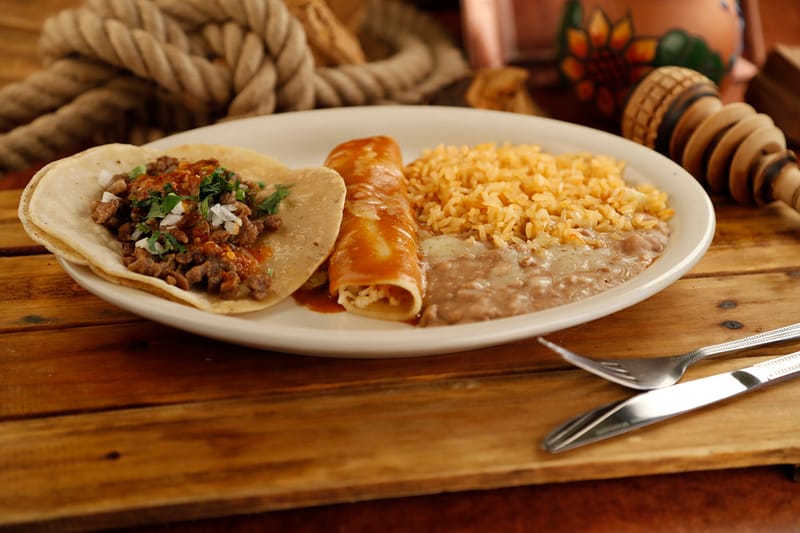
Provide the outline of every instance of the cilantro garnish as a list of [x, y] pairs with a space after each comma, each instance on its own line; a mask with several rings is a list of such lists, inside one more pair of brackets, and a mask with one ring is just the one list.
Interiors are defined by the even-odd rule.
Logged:
[[131, 181], [138, 177], [146, 172], [146, 168], [145, 165], [139, 165], [128, 172], [128, 180]]
[[157, 218], [163, 218], [170, 213], [174, 207], [184, 199], [172, 191], [162, 198], [151, 198], [150, 209], [147, 215], [146, 219]]
[[160, 200], [162, 197], [161, 193], [154, 191], [149, 191], [149, 197], [141, 200], [133, 199], [131, 201], [131, 205], [135, 208], [150, 208], [153, 203]]
[[201, 215], [204, 220], [207, 220], [209, 217], [209, 207], [208, 198], [205, 198], [199, 202], [199, 208]]
[[[170, 233], [156, 230], [147, 239], [148, 250], [154, 255], [160, 255], [174, 251], [185, 252], [186, 248], [179, 242], [175, 236]], [[161, 247], [157, 247], [157, 243], [161, 245]]]
[[199, 196], [201, 200], [208, 197], [215, 197], [225, 192], [232, 192], [238, 185], [238, 179], [234, 185], [230, 179], [234, 174], [222, 167], [216, 167], [211, 173], [203, 177], [200, 184], [200, 189]]
[[169, 193], [166, 197], [161, 204], [160, 209], [162, 216], [165, 216], [171, 212], [183, 199], [182, 197], [174, 193]]
[[247, 202], [249, 192], [247, 187], [241, 181], [237, 174], [222, 167], [216, 167], [211, 173], [203, 177], [200, 184], [198, 201], [202, 201], [208, 199], [210, 203], [216, 203], [219, 196], [225, 193], [233, 192], [236, 201]]
[[257, 209], [259, 213], [271, 215], [275, 214], [281, 201], [288, 196], [291, 188], [294, 184], [276, 184], [276, 189], [273, 193], [260, 202]]
[[[132, 200], [131, 205], [135, 208], [146, 208], [149, 210], [145, 219], [158, 218], [163, 218], [172, 211], [178, 203], [185, 199], [191, 199], [193, 198], [178, 195], [173, 192], [169, 192], [165, 195], [156, 191], [150, 191], [150, 196], [143, 200]], [[168, 190], [174, 190], [170, 186]]]

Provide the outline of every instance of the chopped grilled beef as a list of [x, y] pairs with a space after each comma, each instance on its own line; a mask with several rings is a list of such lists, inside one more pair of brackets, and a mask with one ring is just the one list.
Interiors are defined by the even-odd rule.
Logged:
[[259, 248], [259, 239], [266, 232], [276, 231], [281, 225], [280, 215], [261, 213], [255, 202], [256, 185], [243, 182], [239, 176], [221, 167], [216, 160], [208, 159], [192, 163], [182, 162], [172, 156], [162, 156], [133, 171], [114, 176], [105, 190], [115, 195], [108, 200], [95, 202], [91, 215], [94, 221], [114, 231], [121, 244], [123, 262], [130, 271], [162, 279], [169, 284], [182, 289], [199, 288], [227, 299], [239, 298], [247, 292], [251, 298], [260, 299], [267, 297], [272, 280], [265, 267], [255, 258], [269, 256]]

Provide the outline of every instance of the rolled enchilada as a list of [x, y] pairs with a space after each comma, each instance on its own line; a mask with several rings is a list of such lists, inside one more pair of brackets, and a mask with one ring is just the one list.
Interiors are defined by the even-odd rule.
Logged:
[[347, 190], [341, 229], [329, 261], [328, 270], [330, 293], [351, 313], [387, 320], [407, 320], [415, 318], [422, 306], [423, 280], [416, 223], [408, 195], [400, 148], [393, 139], [384, 135], [348, 141], [335, 147], [326, 158], [325, 166], [337, 171], [344, 179]]

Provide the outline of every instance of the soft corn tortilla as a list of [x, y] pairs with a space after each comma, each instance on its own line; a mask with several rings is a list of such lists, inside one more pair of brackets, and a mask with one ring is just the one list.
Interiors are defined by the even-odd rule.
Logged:
[[[86, 265], [99, 276], [113, 282], [143, 290], [208, 311], [227, 314], [250, 312], [266, 308], [284, 299], [300, 287], [327, 258], [335, 242], [341, 222], [346, 189], [341, 176], [333, 170], [321, 167], [290, 169], [274, 159], [249, 149], [216, 145], [187, 145], [161, 150], [124, 144], [111, 144], [90, 149], [46, 166], [32, 178], [22, 195], [19, 207], [19, 218], [30, 237], [58, 256], [74, 263]], [[259, 301], [248, 298], [225, 300], [199, 289], [182, 290], [156, 278], [129, 271], [122, 261], [121, 245], [114, 234], [91, 219], [93, 201], [100, 200], [104, 188], [97, 180], [103, 170], [112, 174], [125, 173], [164, 154], [191, 161], [214, 157], [225, 167], [240, 174], [246, 180], [265, 183], [267, 191], [274, 184], [293, 184], [290, 194], [280, 203], [281, 229], [262, 235], [263, 242], [273, 251], [264, 266], [272, 271], [273, 282], [268, 297]]]

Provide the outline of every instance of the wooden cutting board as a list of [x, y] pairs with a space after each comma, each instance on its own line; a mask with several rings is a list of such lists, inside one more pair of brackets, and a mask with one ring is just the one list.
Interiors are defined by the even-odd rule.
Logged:
[[[607, 441], [554, 456], [539, 449], [541, 440], [555, 425], [594, 406], [628, 396], [629, 392], [562, 363], [532, 339], [476, 351], [428, 357], [387, 360], [330, 359], [270, 353], [212, 341], [142, 319], [95, 298], [68, 278], [53, 257], [25, 240], [15, 216], [18, 191], [0, 191], [0, 280], [3, 287], [0, 323], [0, 486], [15, 488], [0, 496], [0, 525], [10, 528], [34, 524], [61, 530], [132, 525], [417, 494], [771, 464], [800, 464], [800, 381], [782, 384]], [[799, 320], [794, 297], [800, 282], [800, 215], [778, 206], [760, 209], [742, 208], [718, 199], [718, 230], [711, 250], [690, 274], [654, 297], [609, 317], [553, 334], [549, 338], [582, 352], [599, 356], [644, 354], [661, 355], [739, 337]], [[800, 342], [707, 362], [690, 370], [689, 379], [735, 368], [800, 348]]]

